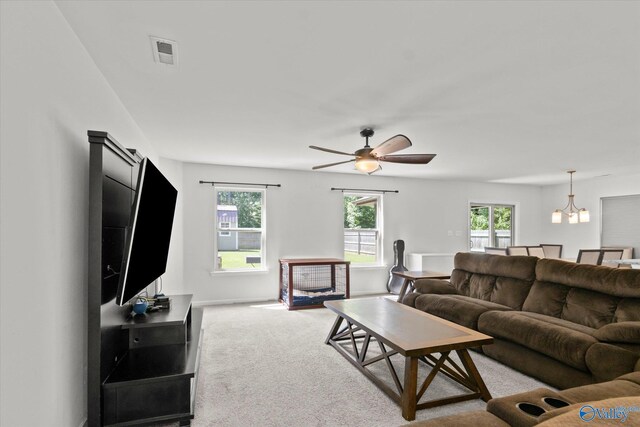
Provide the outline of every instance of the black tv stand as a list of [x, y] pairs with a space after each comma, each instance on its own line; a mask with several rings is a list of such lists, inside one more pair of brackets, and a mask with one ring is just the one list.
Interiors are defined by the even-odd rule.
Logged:
[[191, 308], [191, 295], [176, 295], [171, 297], [172, 304], [170, 309], [136, 316], [128, 316], [121, 324], [122, 338], [128, 342], [128, 350], [118, 362], [115, 368], [103, 383], [103, 425], [131, 425], [156, 422], [178, 422], [182, 425], [189, 425], [193, 414], [201, 338], [202, 310]]
[[127, 150], [105, 131], [88, 131], [90, 147], [90, 160], [87, 319], [87, 427], [99, 427], [105, 425], [125, 426], [171, 422], [189, 426], [193, 413], [201, 339], [202, 311], [191, 307], [191, 295], [172, 295], [170, 309], [160, 310], [141, 316], [131, 316], [131, 306], [121, 307], [115, 303], [127, 229], [134, 199], [141, 156], [133, 150]]

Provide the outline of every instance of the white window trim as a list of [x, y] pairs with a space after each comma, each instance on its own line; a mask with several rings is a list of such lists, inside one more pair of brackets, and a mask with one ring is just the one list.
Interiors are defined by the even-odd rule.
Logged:
[[[267, 258], [266, 237], [267, 212], [266, 189], [261, 189], [242, 187], [222, 187], [214, 186], [214, 218], [216, 218], [215, 224], [213, 248], [213, 265], [210, 274], [211, 276], [218, 275], [228, 275], [239, 274], [243, 275], [269, 272], [266, 262]], [[261, 222], [262, 228], [226, 228], [225, 231], [247, 231], [245, 232], [257, 231], [261, 231], [261, 266], [258, 268], [221, 269], [216, 268], [216, 259], [218, 251], [218, 242], [217, 233], [219, 230], [217, 219], [217, 207], [218, 193], [226, 191], [235, 192], [257, 192], [262, 193]]]
[[[362, 269], [377, 269], [385, 267], [384, 260], [384, 230], [383, 207], [383, 194], [363, 192], [345, 192], [342, 194], [341, 203], [342, 215], [344, 215], [344, 196], [358, 196], [360, 197], [373, 196], [377, 197], [376, 228], [378, 232], [376, 255], [376, 261], [371, 263], [351, 263], [349, 268]], [[342, 249], [344, 255], [344, 223], [343, 225], [342, 238], [343, 240]]]

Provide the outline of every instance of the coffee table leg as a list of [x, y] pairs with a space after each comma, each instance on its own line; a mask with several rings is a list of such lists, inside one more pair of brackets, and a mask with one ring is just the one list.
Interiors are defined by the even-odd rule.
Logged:
[[492, 397], [471, 357], [466, 349], [458, 350], [457, 349], [457, 353], [462, 362], [470, 377], [475, 383], [483, 401], [487, 402], [492, 399]]
[[330, 331], [330, 332], [325, 341], [325, 344], [329, 344], [330, 341], [333, 336], [338, 332], [339, 328], [342, 323], [344, 319], [344, 318], [339, 315], [338, 315]]
[[402, 397], [402, 416], [409, 421], [415, 420], [417, 402], [416, 400], [418, 365], [418, 357], [406, 357], [405, 360], [404, 383]]

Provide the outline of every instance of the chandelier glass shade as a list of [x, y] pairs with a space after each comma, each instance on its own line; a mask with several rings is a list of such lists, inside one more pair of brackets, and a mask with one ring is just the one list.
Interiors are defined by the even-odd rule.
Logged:
[[584, 208], [577, 208], [574, 201], [574, 196], [572, 188], [572, 177], [576, 170], [571, 170], [566, 172], [570, 174], [570, 193], [568, 196], [568, 203], [564, 208], [555, 210], [552, 214], [552, 223], [562, 223], [562, 217], [566, 216], [568, 220], [569, 224], [585, 223], [590, 221], [589, 211]]

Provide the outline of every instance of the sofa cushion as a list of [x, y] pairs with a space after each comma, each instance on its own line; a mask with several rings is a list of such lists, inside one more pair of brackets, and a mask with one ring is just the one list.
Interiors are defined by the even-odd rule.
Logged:
[[628, 381], [636, 384], [639, 386], [638, 391], [638, 392], [634, 394], [639, 395], [640, 395], [640, 371], [636, 371], [621, 376], [616, 379], [621, 380]]
[[623, 322], [608, 324], [598, 329], [594, 333], [594, 337], [603, 342], [640, 344], [640, 322]]
[[508, 306], [516, 310], [521, 310], [531, 288], [531, 282], [527, 282], [517, 279], [499, 276], [497, 277], [493, 288], [489, 298], [490, 301], [503, 305]]
[[477, 330], [477, 325], [478, 319], [481, 314], [491, 310], [512, 310], [509, 307], [488, 301], [480, 300], [475, 298], [458, 295], [448, 295], [424, 294], [419, 296], [415, 300], [415, 308], [456, 323], [472, 329]]
[[615, 312], [613, 321], [615, 322], [636, 321], [640, 321], [640, 298], [623, 298], [619, 303]]
[[[614, 296], [579, 288], [574, 288], [560, 284], [535, 280], [533, 285], [523, 305], [523, 310], [560, 318], [594, 328], [598, 328], [614, 321], [617, 312], [622, 299]], [[619, 314], [623, 316], [631, 316], [626, 309]]]
[[483, 254], [458, 253], [454, 259], [454, 269], [450, 281], [457, 290], [459, 294], [493, 302], [501, 305], [505, 305], [517, 310], [521, 309], [535, 276], [535, 269], [536, 257], [506, 257], [497, 255]]
[[577, 331], [569, 327], [550, 322], [546, 317], [534, 318], [515, 311], [489, 311], [482, 314], [478, 320], [478, 330], [494, 337], [505, 339], [553, 358], [577, 369], [584, 371], [588, 370], [585, 360], [586, 353], [590, 346], [598, 342], [595, 338], [587, 333]]
[[449, 281], [438, 279], [419, 279], [414, 282], [414, 286], [415, 292], [427, 294], [458, 294], [457, 290]]
[[513, 278], [531, 282], [535, 279], [535, 271], [538, 257], [507, 257], [500, 255], [483, 254], [473, 253], [457, 253], [454, 259], [454, 268], [465, 271], [475, 273]]
[[558, 284], [536, 280], [533, 284], [527, 297], [523, 305], [522, 310], [546, 315], [559, 318], [561, 314], [568, 293], [571, 288]]
[[582, 402], [594, 400], [599, 400], [611, 397], [629, 396], [632, 395], [640, 396], [640, 372], [634, 372], [623, 376], [611, 381], [604, 382], [577, 387], [570, 388], [559, 392], [560, 396], [570, 402]]
[[412, 293], [408, 293], [404, 296], [402, 300], [402, 304], [407, 305], [413, 307], [415, 307], [415, 301], [421, 294], [413, 292]]
[[562, 319], [549, 316], [537, 313], [523, 311], [520, 313], [524, 316], [539, 320], [567, 328], [571, 329], [578, 332], [593, 336], [595, 333], [596, 329]]
[[632, 269], [624, 269], [573, 263], [551, 259], [541, 259], [536, 263], [535, 276], [537, 281], [556, 283], [575, 288], [581, 288], [621, 298], [640, 298], [640, 270]]
[[449, 280], [452, 285], [456, 288], [459, 294], [469, 296], [469, 281], [472, 273], [459, 269], [454, 269]]
[[561, 318], [572, 322], [582, 324], [589, 327], [598, 328], [612, 322], [620, 298], [588, 290], [577, 288], [572, 288], [567, 294], [565, 304], [562, 311]]

